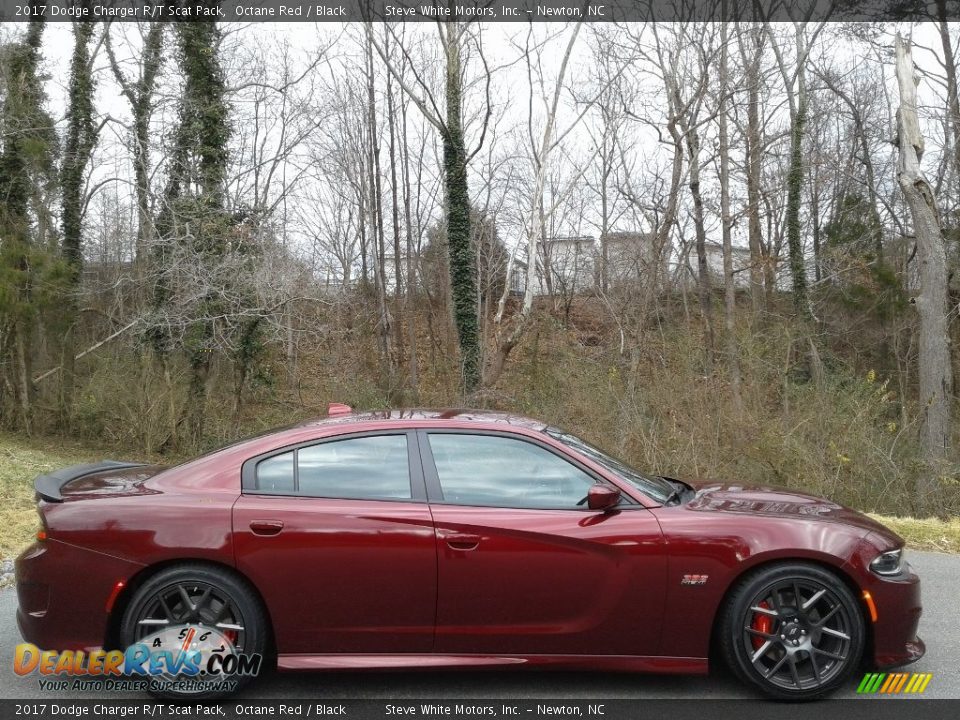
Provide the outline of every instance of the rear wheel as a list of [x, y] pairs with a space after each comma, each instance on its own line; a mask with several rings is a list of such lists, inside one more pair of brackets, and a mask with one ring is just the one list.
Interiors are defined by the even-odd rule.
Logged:
[[721, 619], [721, 647], [728, 664], [740, 678], [773, 698], [798, 700], [813, 699], [828, 694], [845, 682], [860, 663], [865, 642], [865, 623], [856, 599], [843, 581], [832, 573], [818, 566], [800, 563], [791, 563], [764, 568], [744, 579], [733, 591]]
[[[258, 654], [264, 657], [268, 644], [266, 616], [255, 594], [242, 579], [225, 570], [205, 565], [191, 564], [168, 568], [151, 577], [136, 590], [121, 619], [120, 637], [123, 648], [144, 641], [152, 649], [178, 651], [182, 648], [181, 637], [195, 642], [202, 638], [217, 645], [222, 639], [229, 643], [237, 654]], [[226, 673], [213, 677], [205, 675], [192, 677], [164, 675], [161, 680], [205, 681], [225, 681], [236, 684], [232, 690], [150, 690], [154, 694], [162, 697], [195, 699], [221, 697], [249, 682], [252, 677]], [[180, 627], [194, 628], [194, 632], [185, 634]], [[191, 687], [190, 682], [181, 687]]]

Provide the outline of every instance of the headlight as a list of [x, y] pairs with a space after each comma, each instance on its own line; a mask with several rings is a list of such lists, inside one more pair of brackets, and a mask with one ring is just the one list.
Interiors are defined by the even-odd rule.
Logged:
[[872, 571], [879, 575], [886, 576], [890, 576], [899, 575], [902, 571], [904, 563], [904, 557], [903, 548], [899, 548], [879, 554], [869, 565]]

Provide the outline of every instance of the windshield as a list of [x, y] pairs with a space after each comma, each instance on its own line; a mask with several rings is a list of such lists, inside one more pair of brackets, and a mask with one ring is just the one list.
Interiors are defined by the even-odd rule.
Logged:
[[573, 435], [556, 428], [547, 428], [545, 431], [548, 435], [588, 458], [635, 487], [652, 499], [660, 503], [666, 503], [675, 489], [670, 483], [660, 477], [644, 475], [617, 459], [612, 457], [589, 443]]

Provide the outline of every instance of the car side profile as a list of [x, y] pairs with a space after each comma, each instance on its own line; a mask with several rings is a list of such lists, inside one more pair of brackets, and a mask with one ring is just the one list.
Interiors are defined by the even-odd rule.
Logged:
[[42, 531], [17, 561], [18, 621], [24, 639], [46, 649], [124, 648], [167, 626], [184, 622], [214, 628], [242, 651], [274, 657], [279, 670], [523, 667], [705, 674], [712, 659], [724, 662], [746, 683], [776, 699], [809, 699], [832, 692], [864, 665], [884, 669], [918, 660], [925, 650], [916, 633], [921, 612], [919, 579], [904, 559], [902, 539], [865, 515], [820, 498], [780, 489], [715, 482], [688, 482], [642, 474], [576, 437], [531, 419], [505, 413], [463, 410], [400, 410], [355, 414], [346, 406], [332, 405], [329, 417], [240, 442], [176, 467], [107, 462], [65, 469], [35, 480]]

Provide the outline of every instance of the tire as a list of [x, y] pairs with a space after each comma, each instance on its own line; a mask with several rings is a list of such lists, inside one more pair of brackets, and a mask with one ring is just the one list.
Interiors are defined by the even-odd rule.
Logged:
[[[121, 648], [126, 648], [164, 629], [165, 623], [171, 625], [188, 624], [215, 629], [233, 643], [238, 653], [261, 655], [261, 673], [266, 670], [266, 656], [269, 644], [269, 622], [256, 593], [242, 578], [224, 569], [202, 564], [185, 564], [167, 568], [147, 579], [134, 593], [123, 614], [120, 625]], [[214, 699], [231, 694], [253, 680], [251, 676], [223, 675], [217, 678], [237, 682], [232, 690], [181, 691], [151, 688], [149, 692], [154, 696], [167, 699]]]
[[721, 611], [719, 630], [719, 647], [726, 663], [742, 681], [770, 697], [783, 700], [811, 700], [825, 696], [840, 687], [860, 665], [864, 649], [866, 630], [862, 612], [854, 595], [838, 576], [819, 566], [800, 562], [768, 566], [750, 574], [737, 584]]

